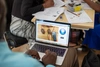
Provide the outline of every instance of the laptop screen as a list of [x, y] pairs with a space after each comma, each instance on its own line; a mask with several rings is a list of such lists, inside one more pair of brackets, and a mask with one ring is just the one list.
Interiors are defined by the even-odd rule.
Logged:
[[68, 46], [69, 40], [70, 29], [71, 25], [67, 23], [56, 22], [54, 21], [41, 20], [37, 19], [39, 20], [36, 20], [36, 39], [34, 39], [38, 42], [40, 42], [52, 44], [62, 46]]

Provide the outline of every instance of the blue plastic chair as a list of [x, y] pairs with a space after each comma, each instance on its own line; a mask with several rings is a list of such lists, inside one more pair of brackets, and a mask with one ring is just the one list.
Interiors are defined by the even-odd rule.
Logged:
[[99, 24], [100, 24], [100, 13], [96, 12], [98, 13], [95, 13], [95, 18], [94, 23], [94, 27]]

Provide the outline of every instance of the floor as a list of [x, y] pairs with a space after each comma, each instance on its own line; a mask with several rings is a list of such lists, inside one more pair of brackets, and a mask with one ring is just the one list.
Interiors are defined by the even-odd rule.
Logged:
[[84, 57], [88, 52], [89, 51], [85, 51], [85, 52], [79, 49], [78, 52], [78, 57], [79, 63], [79, 67], [81, 67], [82, 62]]
[[70, 43], [70, 46], [72, 46], [77, 49], [78, 54], [79, 66], [80, 67], [81, 67], [82, 62], [84, 57], [88, 52], [89, 51], [82, 51], [82, 47], [81, 49], [80, 46], [76, 46], [76, 44]]
[[[81, 48], [78, 48], [78, 57], [79, 63], [79, 67], [81, 67], [84, 56], [88, 53], [88, 49], [87, 51], [82, 51]], [[94, 50], [95, 54], [100, 54], [100, 50]]]

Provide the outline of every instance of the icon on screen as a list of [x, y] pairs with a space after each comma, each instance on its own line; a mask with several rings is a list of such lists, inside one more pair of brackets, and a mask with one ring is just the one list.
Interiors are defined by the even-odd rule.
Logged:
[[59, 37], [62, 39], [64, 39], [64, 37]]
[[62, 28], [61, 30], [60, 28], [60, 34], [62, 35], [66, 34], [66, 30]]

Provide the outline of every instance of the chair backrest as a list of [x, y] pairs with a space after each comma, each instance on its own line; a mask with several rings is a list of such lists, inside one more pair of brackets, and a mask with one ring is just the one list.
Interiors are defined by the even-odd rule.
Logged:
[[95, 25], [94, 26], [98, 25], [99, 23], [100, 25], [100, 13], [96, 12], [95, 15]]
[[12, 34], [9, 29], [10, 27], [11, 20], [12, 10], [14, 0], [5, 0], [7, 8], [7, 14], [6, 19], [7, 17], [7, 22], [6, 29], [5, 36], [8, 43], [8, 46], [11, 47], [11, 48], [20, 46], [28, 42], [26, 38], [20, 37]]
[[11, 20], [11, 16], [13, 3], [14, 0], [5, 0], [7, 8], [7, 10], [6, 21], [7, 21], [6, 30], [8, 30], [10, 26]]

